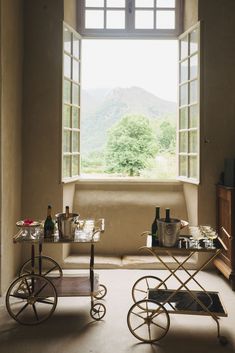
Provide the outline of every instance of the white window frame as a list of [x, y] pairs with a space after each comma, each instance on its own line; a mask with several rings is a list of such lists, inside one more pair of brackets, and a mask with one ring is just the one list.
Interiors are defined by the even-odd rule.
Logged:
[[[61, 166], [61, 180], [65, 183], [78, 180], [80, 175], [80, 113], [80, 109], [81, 76], [81, 36], [72, 28], [67, 24], [63, 21], [63, 42], [62, 46], [63, 50], [63, 60], [62, 83], [62, 122], [61, 124], [62, 128], [61, 139], [62, 143], [61, 150], [62, 159]], [[72, 52], [67, 52], [64, 46], [65, 39], [64, 34], [66, 28], [70, 33], [72, 38], [78, 39], [78, 45], [79, 55], [77, 58], [72, 50]], [[65, 55], [70, 57], [71, 61], [71, 67], [70, 78], [65, 76], [65, 66], [64, 59]], [[70, 82], [70, 96], [71, 100], [68, 102], [64, 100], [64, 82], [66, 81]], [[64, 143], [65, 131], [70, 131], [70, 151], [64, 151]], [[70, 126], [65, 126], [64, 111], [64, 106], [70, 107]], [[70, 159], [70, 163], [69, 176], [64, 174], [64, 160], [66, 157]], [[78, 73], [79, 77], [78, 81], [74, 81], [73, 76], [73, 66], [74, 62], [78, 62]], [[76, 127], [73, 126], [73, 108], [78, 109], [78, 126]], [[78, 87], [78, 104], [73, 102], [73, 85]], [[73, 146], [73, 133], [78, 134], [78, 151], [74, 151]], [[74, 157], [78, 159], [78, 166], [77, 173], [73, 173], [73, 159]], [[74, 41], [71, 39], [71, 43]]]
[[[179, 56], [178, 93], [178, 104], [177, 139], [177, 159], [178, 179], [182, 181], [194, 184], [200, 184], [200, 68], [201, 64], [200, 45], [201, 30], [200, 29], [200, 21], [198, 23], [179, 36]], [[184, 61], [189, 60], [193, 55], [197, 55], [197, 76], [190, 80], [189, 69], [190, 71], [190, 65], [188, 65], [188, 76], [186, 81], [180, 82], [180, 64]], [[189, 50], [190, 44], [190, 35], [194, 30], [198, 30], [198, 50], [191, 54]], [[190, 107], [198, 105], [197, 126], [192, 128], [189, 121], [190, 117], [189, 112]], [[197, 141], [196, 152], [190, 152], [189, 136], [192, 131], [197, 131]], [[197, 80], [197, 102], [190, 102], [190, 83]], [[182, 60], [180, 50], [180, 42], [183, 38], [187, 38], [188, 46], [188, 54]], [[180, 87], [187, 84], [187, 104], [180, 106]], [[187, 128], [181, 128], [180, 123], [180, 111], [182, 107], [187, 109]], [[187, 142], [186, 151], [182, 152], [180, 149], [180, 133], [184, 133], [187, 134]], [[196, 173], [195, 177], [190, 177], [190, 158], [197, 158]], [[186, 171], [185, 175], [182, 175], [181, 170], [181, 163], [180, 158], [185, 156], [186, 162]]]
[[[177, 38], [182, 31], [183, 5], [183, 0], [176, 0], [175, 9], [175, 29], [135, 29], [135, 0], [125, 0], [125, 20], [126, 24], [124, 29], [109, 29], [105, 28], [101, 29], [98, 28], [94, 29], [89, 29], [85, 28], [85, 0], [81, 0], [76, 3], [78, 3], [78, 25], [77, 29], [81, 36], [85, 38], [87, 37], [92, 38], [106, 38], [104, 37], [113, 38], [129, 38], [129, 39], [138, 37], [139, 38]], [[106, 4], [106, 0], [104, 0], [105, 8], [90, 8], [95, 10], [104, 9], [104, 13], [107, 9]], [[120, 8], [107, 8], [110, 10], [120, 10]], [[138, 8], [138, 10], [148, 10], [148, 8]], [[169, 8], [161, 8], [161, 10], [172, 10]], [[154, 7], [155, 11], [157, 9]]]

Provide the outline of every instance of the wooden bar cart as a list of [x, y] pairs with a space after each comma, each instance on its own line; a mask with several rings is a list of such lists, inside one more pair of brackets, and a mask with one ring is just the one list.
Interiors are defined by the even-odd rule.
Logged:
[[[41, 323], [50, 317], [56, 309], [58, 297], [89, 296], [91, 304], [90, 311], [91, 317], [95, 320], [100, 320], [105, 316], [106, 308], [102, 302], [96, 301], [104, 298], [107, 292], [106, 287], [99, 283], [99, 279], [98, 275], [94, 273], [94, 251], [95, 245], [100, 239], [100, 235], [104, 230], [104, 219], [100, 220], [100, 227], [95, 229], [90, 240], [83, 239], [82, 241], [75, 237], [71, 240], [54, 237], [46, 239], [40, 235], [35, 238], [29, 236], [25, 236], [21, 229], [13, 238], [14, 243], [30, 243], [31, 247], [31, 258], [22, 265], [19, 272], [19, 277], [14, 280], [9, 287], [6, 296], [6, 307], [11, 317], [21, 324], [29, 325], [33, 325]], [[60, 265], [50, 257], [42, 255], [42, 247], [43, 243], [57, 244], [70, 243], [86, 243], [90, 245], [90, 258], [89, 275], [82, 274], [74, 276], [64, 275]], [[38, 255], [35, 255], [36, 251], [36, 247], [38, 247]]]

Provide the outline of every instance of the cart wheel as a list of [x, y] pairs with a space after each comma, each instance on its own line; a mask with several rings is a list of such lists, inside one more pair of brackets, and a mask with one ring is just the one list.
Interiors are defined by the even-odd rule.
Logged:
[[105, 286], [101, 284], [99, 284], [98, 293], [95, 295], [93, 296], [97, 299], [101, 299], [104, 298], [107, 293], [107, 289], [106, 286]]
[[153, 276], [144, 276], [137, 280], [133, 286], [132, 291], [132, 297], [134, 302], [137, 302], [146, 299], [148, 299], [148, 292], [150, 288], [152, 289], [156, 289], [160, 288], [167, 289], [167, 287], [165, 283], [163, 283], [161, 279], [157, 277]]
[[224, 336], [219, 336], [218, 338], [221, 345], [224, 346], [228, 344], [228, 341], [226, 337]]
[[[40, 256], [35, 256], [34, 272], [35, 274], [39, 274], [45, 277], [48, 277], [53, 276], [53, 278], [59, 278], [63, 276], [63, 273], [61, 268], [57, 262], [51, 258], [47, 256], [41, 256], [41, 273], [39, 273], [39, 260]], [[23, 275], [24, 274], [31, 274], [32, 272], [32, 266], [31, 259], [29, 259], [22, 265], [19, 272], [19, 276]]]
[[149, 343], [157, 341], [161, 339], [165, 336], [169, 329], [170, 323], [170, 318], [168, 313], [164, 306], [157, 302], [153, 300], [143, 300], [133, 304], [128, 313], [127, 317], [127, 321], [128, 327], [132, 334], [138, 339], [144, 342], [149, 342]]
[[22, 324], [29, 325], [33, 325], [38, 324], [44, 321], [50, 317], [54, 311], [56, 307], [57, 303], [57, 293], [55, 287], [50, 280], [45, 277], [33, 274], [27, 275], [27, 274], [20, 277], [13, 281], [8, 290], [6, 296], [6, 305], [8, 312], [12, 318]]
[[105, 316], [106, 312], [106, 307], [101, 303], [95, 303], [91, 308], [90, 313], [91, 317], [95, 320], [97, 321], [102, 319]]

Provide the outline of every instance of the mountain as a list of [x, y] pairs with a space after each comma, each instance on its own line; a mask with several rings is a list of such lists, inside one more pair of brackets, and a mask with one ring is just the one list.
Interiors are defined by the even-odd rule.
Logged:
[[143, 115], [152, 119], [158, 119], [167, 116], [174, 116], [176, 113], [176, 103], [160, 99], [160, 98], [149, 92], [139, 87], [131, 87], [129, 88], [116, 88], [112, 90], [87, 90], [82, 92], [82, 109], [81, 128], [82, 132], [81, 139], [81, 153], [86, 154], [95, 149], [102, 149], [105, 144], [108, 129], [109, 129], [124, 116], [136, 114]]

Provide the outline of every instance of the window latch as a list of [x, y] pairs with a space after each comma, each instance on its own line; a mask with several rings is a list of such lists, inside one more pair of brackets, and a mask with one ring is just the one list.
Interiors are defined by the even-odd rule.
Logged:
[[130, 15], [132, 12], [132, 1], [130, 0], [128, 3], [128, 11]]

